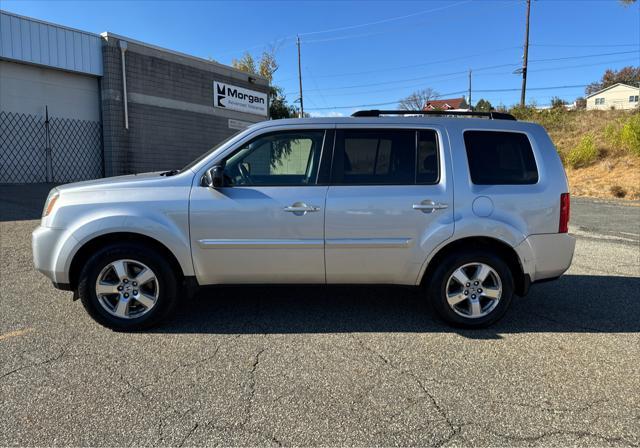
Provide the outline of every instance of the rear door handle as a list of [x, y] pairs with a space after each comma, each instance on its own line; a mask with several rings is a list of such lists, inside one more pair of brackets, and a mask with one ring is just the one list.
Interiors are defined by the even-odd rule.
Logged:
[[438, 203], [434, 201], [430, 200], [425, 200], [418, 204], [413, 204], [412, 209], [421, 211], [424, 213], [431, 213], [437, 210], [447, 209], [449, 204], [443, 203]]
[[290, 206], [284, 207], [283, 211], [293, 213], [298, 216], [304, 215], [310, 212], [317, 212], [321, 209], [319, 207], [307, 205], [306, 203], [302, 202], [296, 202]]

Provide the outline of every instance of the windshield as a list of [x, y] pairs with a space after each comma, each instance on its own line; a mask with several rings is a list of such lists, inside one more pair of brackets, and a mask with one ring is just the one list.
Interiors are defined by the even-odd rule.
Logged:
[[216, 145], [195, 159], [180, 170], [181, 171], [189, 170], [212, 153], [227, 143], [241, 133], [241, 131], [238, 131], [233, 134]]

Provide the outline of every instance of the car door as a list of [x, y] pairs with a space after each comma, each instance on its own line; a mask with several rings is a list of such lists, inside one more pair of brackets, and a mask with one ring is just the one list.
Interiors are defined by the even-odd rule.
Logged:
[[332, 132], [321, 129], [302, 130], [270, 132], [257, 136], [231, 153], [224, 161], [225, 186], [217, 188], [196, 185], [192, 190], [190, 202], [190, 219], [192, 254], [197, 278], [200, 284], [241, 283], [325, 283], [324, 254], [324, 204], [326, 196], [328, 172], [322, 179], [323, 147]]
[[337, 127], [330, 186], [327, 194], [325, 218], [325, 250], [327, 283], [378, 283], [415, 284], [422, 266], [430, 252], [453, 234], [453, 194], [448, 159], [449, 153], [443, 128], [423, 129], [361, 128], [345, 125]]

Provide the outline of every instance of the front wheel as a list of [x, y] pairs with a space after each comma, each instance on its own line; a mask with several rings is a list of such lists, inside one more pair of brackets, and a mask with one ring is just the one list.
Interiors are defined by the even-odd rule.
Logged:
[[459, 326], [474, 327], [485, 327], [494, 323], [504, 315], [508, 308], [512, 299], [514, 287], [513, 276], [510, 269], [502, 259], [490, 252], [477, 252], [473, 253], [454, 253], [449, 255], [440, 263], [427, 287], [430, 301], [438, 315], [448, 323]]
[[85, 308], [92, 318], [101, 324], [112, 329], [133, 331], [150, 327], [158, 323], [169, 314], [176, 301], [176, 277], [169, 264], [156, 252], [145, 246], [132, 243], [122, 243], [108, 246], [100, 250], [89, 259], [79, 277], [78, 294]]

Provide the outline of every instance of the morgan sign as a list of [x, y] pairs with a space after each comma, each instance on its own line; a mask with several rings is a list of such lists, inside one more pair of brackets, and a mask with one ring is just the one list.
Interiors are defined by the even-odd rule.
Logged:
[[268, 99], [266, 93], [245, 89], [240, 87], [214, 81], [214, 107], [259, 115], [267, 117], [268, 113]]

